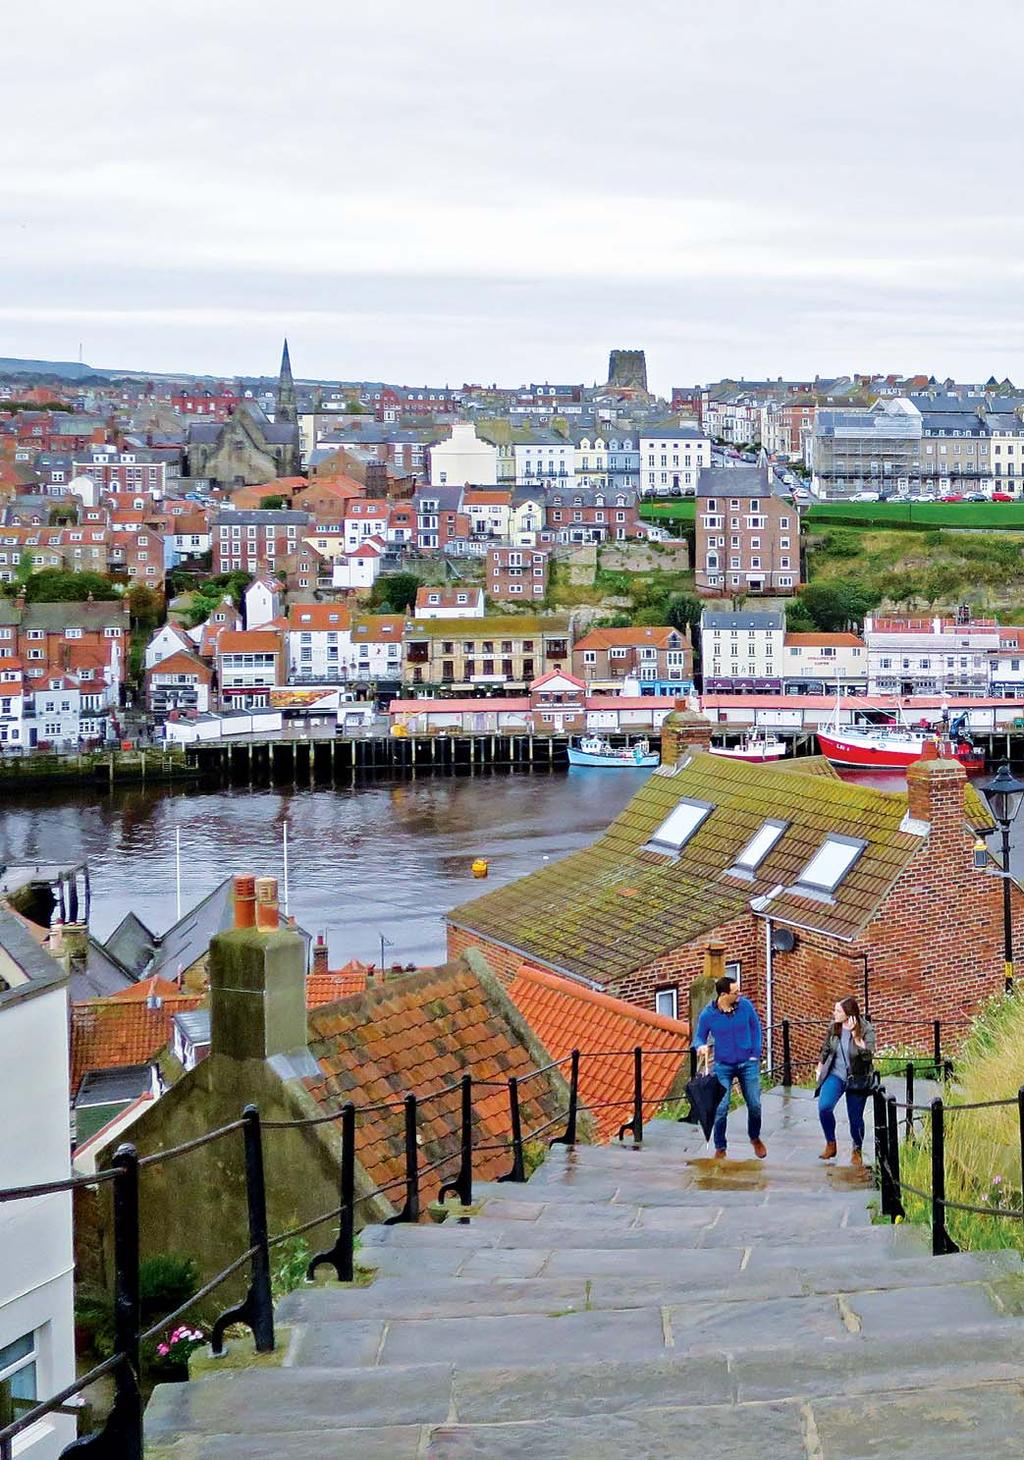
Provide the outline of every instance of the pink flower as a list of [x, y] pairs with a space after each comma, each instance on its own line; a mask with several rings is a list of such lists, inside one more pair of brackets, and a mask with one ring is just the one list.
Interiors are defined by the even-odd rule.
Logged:
[[169, 1352], [169, 1347], [166, 1343], [162, 1343], [158, 1345], [157, 1352], [159, 1356], [167, 1356]]

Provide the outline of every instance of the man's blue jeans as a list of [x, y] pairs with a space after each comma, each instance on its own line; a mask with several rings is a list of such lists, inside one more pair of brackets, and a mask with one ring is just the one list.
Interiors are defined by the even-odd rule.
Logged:
[[714, 1142], [716, 1150], [725, 1150], [727, 1145], [726, 1133], [732, 1085], [734, 1079], [738, 1080], [747, 1111], [748, 1136], [752, 1142], [759, 1139], [761, 1127], [760, 1061], [755, 1058], [738, 1064], [724, 1064], [716, 1061], [713, 1067], [714, 1073], [725, 1088], [725, 1093], [718, 1108], [714, 1125]]
[[827, 1144], [834, 1144], [836, 1132], [834, 1109], [845, 1091], [852, 1146], [858, 1150], [862, 1147], [865, 1133], [864, 1111], [868, 1095], [867, 1089], [859, 1091], [848, 1088], [845, 1081], [836, 1075], [830, 1074], [821, 1085], [818, 1096], [819, 1118]]

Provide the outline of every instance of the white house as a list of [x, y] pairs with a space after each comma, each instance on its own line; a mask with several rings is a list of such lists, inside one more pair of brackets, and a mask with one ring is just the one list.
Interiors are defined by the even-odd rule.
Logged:
[[261, 574], [253, 579], [245, 590], [243, 604], [246, 629], [258, 629], [270, 623], [281, 614], [281, 584], [277, 579], [267, 574]]
[[782, 610], [721, 612], [704, 609], [701, 619], [701, 652], [705, 691], [728, 687], [723, 681], [749, 688], [765, 688], [767, 681], [780, 682], [783, 673], [785, 629], [785, 616]]
[[34, 722], [34, 743], [46, 742], [56, 749], [76, 746], [82, 733], [82, 689], [68, 676], [60, 676], [47, 681], [46, 687], [37, 688], [32, 695]]
[[[37, 944], [14, 915], [0, 907], [0, 1068], [3, 1080], [3, 1120], [0, 1124], [0, 1183], [4, 1185], [33, 1185], [63, 1180], [71, 1176], [67, 972]], [[0, 1381], [7, 1382], [15, 1399], [41, 1401], [74, 1381], [73, 1256], [71, 1195], [63, 1192], [0, 1205]], [[75, 1436], [75, 1418], [55, 1415], [40, 1420], [13, 1443], [19, 1460], [55, 1460]]]
[[336, 683], [347, 675], [351, 641], [351, 617], [348, 609], [340, 603], [316, 603], [312, 604], [293, 604], [289, 609], [287, 637], [288, 678], [293, 682], [319, 682]]
[[5, 747], [21, 747], [24, 743], [24, 713], [25, 703], [23, 674], [20, 660], [12, 657], [0, 657], [0, 751]]
[[454, 423], [451, 428], [451, 437], [430, 447], [430, 482], [431, 486], [472, 484], [482, 486], [497, 486], [498, 452], [494, 446], [478, 438], [473, 423]]
[[194, 642], [185, 631], [168, 622], [155, 631], [146, 646], [144, 653], [144, 669], [150, 670], [163, 660], [181, 651], [191, 652], [194, 647]]
[[[1000, 627], [999, 647], [989, 653], [990, 695], [1024, 700], [1024, 629], [1009, 627]], [[0, 685], [0, 696], [4, 690]]]
[[946, 694], [960, 696], [986, 696], [990, 691], [990, 660], [1000, 650], [1004, 632], [994, 620], [955, 620], [937, 615], [913, 618], [869, 614], [864, 621], [864, 637], [867, 648], [868, 691], [872, 694], [896, 693], [902, 696]]
[[711, 465], [711, 441], [695, 427], [662, 428], [640, 436], [641, 492], [644, 496], [661, 495], [695, 495], [698, 476], [701, 469]]
[[575, 468], [575, 444], [552, 432], [533, 433], [531, 440], [513, 443], [513, 454], [516, 485], [541, 485], [548, 481], [561, 482], [567, 485], [573, 483]]
[[485, 605], [483, 588], [466, 584], [448, 587], [421, 585], [417, 591], [414, 616], [417, 620], [427, 619], [484, 618]]
[[378, 537], [369, 537], [358, 547], [351, 551], [340, 554], [332, 561], [332, 588], [348, 590], [371, 588], [381, 570], [381, 561], [385, 551], [384, 545]]
[[402, 663], [402, 637], [405, 624], [404, 616], [400, 614], [366, 615], [353, 624], [347, 654], [348, 677], [357, 681], [398, 683], [401, 679]]
[[343, 548], [345, 552], [352, 553], [371, 537], [379, 538], [383, 543], [387, 537], [392, 505], [383, 500], [371, 499], [352, 499], [347, 503], [343, 526]]
[[823, 682], [827, 689], [866, 689], [868, 680], [867, 649], [864, 640], [852, 633], [793, 632], [785, 634], [782, 677], [786, 685], [804, 686], [811, 682]]

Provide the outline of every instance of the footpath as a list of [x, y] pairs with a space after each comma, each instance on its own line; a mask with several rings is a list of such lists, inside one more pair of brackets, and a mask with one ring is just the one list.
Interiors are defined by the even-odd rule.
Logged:
[[751, 1159], [741, 1110], [730, 1118], [730, 1161], [711, 1162], [699, 1130], [657, 1119], [646, 1125], [644, 1145], [557, 1147], [526, 1185], [479, 1183], [472, 1217], [436, 1225], [376, 1227], [363, 1231], [359, 1261], [377, 1273], [368, 1287], [307, 1287], [279, 1304], [278, 1322], [290, 1326], [282, 1367], [228, 1371], [156, 1390], [147, 1412], [147, 1460], [549, 1460], [651, 1460], [727, 1456], [732, 1460], [973, 1460], [1018, 1460], [1024, 1450], [1024, 1280], [1019, 1257], [1008, 1252], [930, 1257], [927, 1230], [871, 1223], [877, 1197], [868, 1175], [846, 1166], [819, 1162], [822, 1139], [809, 1091], [765, 1095], [766, 1162]]

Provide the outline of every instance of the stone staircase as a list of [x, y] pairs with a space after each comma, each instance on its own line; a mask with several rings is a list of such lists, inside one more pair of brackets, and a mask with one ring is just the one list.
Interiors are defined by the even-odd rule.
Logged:
[[364, 1231], [360, 1262], [377, 1270], [369, 1287], [309, 1287], [281, 1303], [278, 1321], [292, 1326], [283, 1367], [235, 1370], [156, 1390], [147, 1414], [147, 1457], [179, 1460], [614, 1460], [725, 1456], [733, 1460], [860, 1460], [871, 1455], [926, 1460], [1019, 1459], [1024, 1450], [1024, 1279], [1019, 1258], [1007, 1252], [932, 1258], [922, 1231], [870, 1222], [876, 1195], [862, 1173], [817, 1161], [821, 1137], [809, 1091], [765, 1096], [766, 1162], [750, 1160], [737, 1112], [729, 1163], [711, 1163], [698, 1130], [666, 1120], [648, 1123], [643, 1146], [556, 1148], [527, 1185], [478, 1185], [479, 1215], [438, 1225], [379, 1227]]

